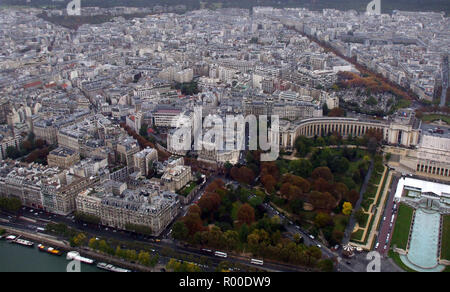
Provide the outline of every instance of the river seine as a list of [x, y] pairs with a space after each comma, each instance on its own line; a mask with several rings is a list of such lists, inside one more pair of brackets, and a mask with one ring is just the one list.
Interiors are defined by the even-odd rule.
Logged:
[[[69, 262], [66, 258], [66, 252], [61, 256], [50, 255], [44, 252], [40, 252], [37, 248], [37, 242], [33, 248], [25, 247], [7, 242], [4, 238], [0, 242], [0, 272], [66, 272], [67, 266]], [[103, 272], [99, 269], [94, 265], [89, 265], [81, 263], [81, 272]]]

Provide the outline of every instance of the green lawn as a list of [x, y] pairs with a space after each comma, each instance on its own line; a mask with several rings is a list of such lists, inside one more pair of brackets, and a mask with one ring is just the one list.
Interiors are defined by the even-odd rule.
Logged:
[[[379, 207], [381, 202], [382, 202], [382, 197], [383, 193], [387, 186], [389, 189], [390, 185], [386, 186], [389, 174], [389, 170], [388, 170], [385, 175], [380, 193], [379, 198], [377, 202], [377, 207]], [[387, 195], [384, 202], [382, 203], [385, 203], [389, 196]]]
[[178, 190], [178, 194], [182, 196], [187, 197], [190, 193], [197, 185], [195, 182], [191, 182], [182, 189], [179, 192]]
[[333, 221], [335, 226], [335, 230], [337, 230], [343, 232], [344, 232], [349, 220], [347, 216], [340, 214], [333, 217]]
[[443, 259], [450, 260], [450, 215], [446, 215], [448, 216], [444, 216], [443, 223], [442, 237], [441, 252], [441, 258]]
[[370, 215], [368, 214], [364, 214], [364, 219], [362, 223], [363, 224], [358, 225], [361, 227], [363, 227], [367, 226], [368, 220]]
[[404, 99], [400, 99], [394, 107], [395, 111], [396, 110], [403, 108], [407, 108], [410, 107], [411, 103], [411, 101], [409, 100]]
[[391, 250], [390, 250], [388, 254], [389, 256], [399, 267], [408, 272], [418, 272], [414, 270], [405, 265], [400, 258], [400, 255], [397, 253]]
[[429, 115], [424, 115], [422, 119], [425, 122], [431, 122], [441, 120], [448, 124], [450, 124], [450, 116], [440, 115], [435, 114], [431, 114]]
[[351, 235], [351, 240], [354, 241], [361, 241], [362, 239], [363, 233], [364, 235], [364, 230], [360, 229], [359, 229]]
[[368, 240], [369, 240], [369, 236], [372, 230], [375, 220], [375, 216], [376, 215], [372, 216], [371, 220], [368, 224], [368, 230], [367, 228], [366, 238], [365, 238], [363, 243], [366, 244], [367, 244]]
[[391, 246], [397, 245], [397, 248], [406, 249], [410, 230], [412, 221], [413, 212], [413, 208], [407, 206], [403, 204], [400, 204], [397, 218], [392, 239]]
[[364, 199], [362, 203], [361, 204], [361, 205], [364, 209], [365, 210], [368, 212], [372, 211], [368, 209], [370, 209], [370, 205], [375, 201], [372, 199]]

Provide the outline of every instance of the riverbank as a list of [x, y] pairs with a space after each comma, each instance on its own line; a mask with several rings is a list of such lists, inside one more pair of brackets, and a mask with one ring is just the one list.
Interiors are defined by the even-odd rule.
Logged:
[[[0, 273], [19, 272], [66, 272], [69, 261], [66, 260], [65, 256], [58, 256], [39, 251], [37, 248], [31, 248], [11, 243], [5, 240], [0, 240]], [[104, 272], [95, 266], [97, 265], [92, 265], [81, 263], [80, 266], [80, 272], [87, 272], [91, 273]]]
[[72, 247], [65, 241], [49, 235], [45, 234], [28, 232], [6, 226], [2, 226], [0, 223], [0, 228], [5, 230], [7, 232], [4, 234], [10, 234], [19, 235], [23, 238], [30, 240], [38, 244], [39, 243], [51, 246], [65, 252], [74, 251], [78, 251], [81, 256], [93, 259], [98, 262], [105, 262], [116, 266], [125, 268], [130, 270], [142, 272], [154, 272], [159, 271], [158, 267], [152, 268], [144, 266], [134, 263], [125, 261], [125, 260], [112, 256], [104, 254], [99, 253], [88, 248], [76, 248]]

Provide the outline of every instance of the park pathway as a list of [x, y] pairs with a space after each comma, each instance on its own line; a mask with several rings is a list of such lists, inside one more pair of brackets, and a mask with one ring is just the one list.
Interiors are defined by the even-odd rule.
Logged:
[[[356, 204], [353, 209], [356, 210], [360, 209], [363, 198], [363, 194], [365, 193], [371, 176], [373, 171], [374, 166], [374, 162], [373, 159], [372, 159], [368, 172], [366, 176], [363, 184], [360, 191], [360, 195], [358, 200]], [[349, 243], [350, 242], [350, 238], [352, 234], [356, 224], [356, 220], [353, 211], [349, 221], [349, 222], [345, 231], [343, 240], [342, 241], [343, 245], [345, 245]]]
[[[363, 239], [368, 237], [367, 243], [365, 245], [353, 243], [354, 246], [360, 247], [366, 250], [371, 250], [373, 241], [376, 236], [377, 236], [378, 232], [377, 227], [380, 221], [385, 205], [386, 199], [390, 190], [389, 186], [391, 182], [392, 178], [392, 172], [389, 172], [388, 176], [385, 183], [383, 183], [387, 168], [385, 167], [384, 173], [379, 185], [376, 198], [374, 202], [369, 209], [372, 210], [373, 206], [377, 204], [379, 196], [384, 185], [384, 188], [381, 199], [380, 204], [376, 210], [375, 214], [371, 214], [368, 220], [368, 224], [365, 229]], [[367, 234], [368, 230], [370, 227], [369, 225], [374, 215], [375, 217], [371, 230], [368, 236]]]

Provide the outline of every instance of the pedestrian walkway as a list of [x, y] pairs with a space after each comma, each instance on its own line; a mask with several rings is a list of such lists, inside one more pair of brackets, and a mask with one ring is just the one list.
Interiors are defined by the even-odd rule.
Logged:
[[282, 155], [282, 159], [293, 161], [291, 160], [297, 160], [302, 159], [296, 156], [297, 152], [297, 151], [295, 148], [291, 155]]
[[[354, 205], [354, 210], [357, 210], [361, 208], [361, 204], [363, 200], [363, 195], [366, 191], [367, 187], [368, 184], [373, 171], [374, 165], [374, 163], [373, 158], [372, 160], [362, 186], [361, 186], [359, 198], [355, 206]], [[351, 236], [356, 225], [356, 220], [353, 212], [344, 233], [344, 237], [342, 241], [343, 245], [347, 244], [350, 242]]]
[[[376, 210], [375, 214], [367, 212], [365, 213], [370, 215], [369, 216], [366, 227], [362, 228], [358, 228], [365, 230], [362, 237], [361, 242], [366, 242], [366, 244], [354, 243], [351, 244], [357, 247], [360, 247], [366, 250], [371, 250], [373, 241], [377, 234], [377, 227], [379, 222], [384, 210], [386, 198], [389, 192], [389, 186], [391, 182], [392, 178], [392, 172], [389, 172], [385, 184], [384, 181], [385, 177], [388, 169], [385, 165], [384, 170], [382, 177], [378, 186], [377, 192], [373, 203], [370, 205], [369, 210], [373, 210], [373, 209], [378, 203], [383, 186], [385, 186], [383, 192], [381, 196], [381, 204]], [[374, 217], [374, 221], [372, 224], [371, 222]], [[370, 233], [368, 235], [369, 229], [370, 229]], [[370, 228], [371, 224], [372, 226], [371, 230]], [[367, 237], [367, 241], [365, 240]]]

